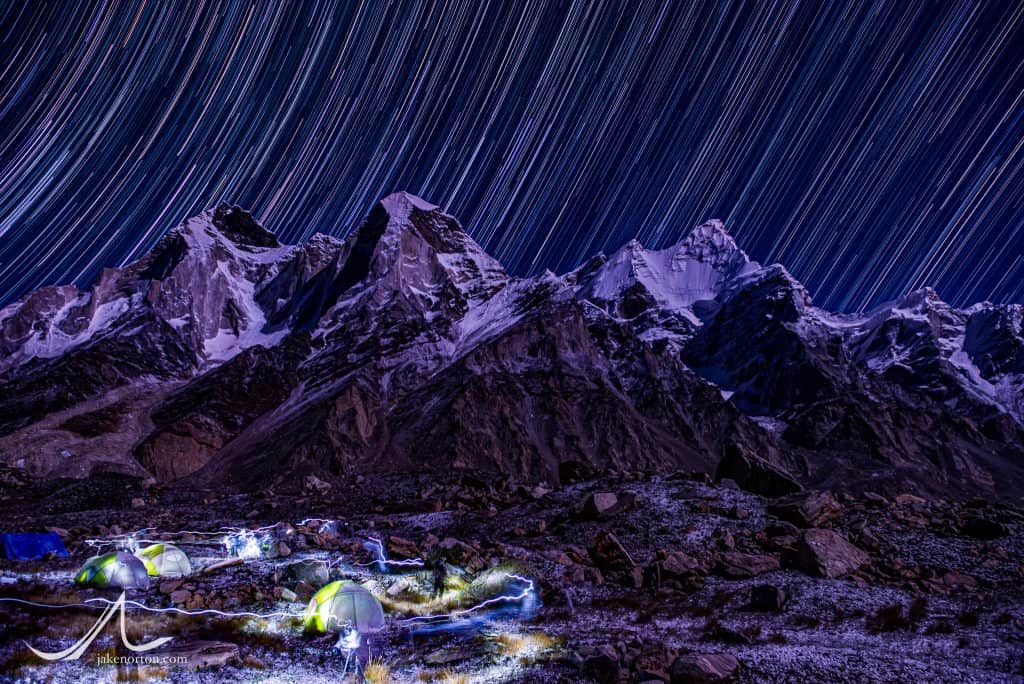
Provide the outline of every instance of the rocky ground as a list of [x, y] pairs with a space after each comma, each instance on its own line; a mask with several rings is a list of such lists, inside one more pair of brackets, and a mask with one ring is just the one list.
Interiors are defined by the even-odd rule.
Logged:
[[[84, 635], [99, 615], [95, 607], [59, 609], [0, 601], [0, 681], [339, 681], [343, 659], [331, 652], [336, 636], [304, 633], [297, 617], [319, 584], [342, 577], [358, 579], [381, 597], [389, 616], [386, 630], [372, 638], [368, 680], [405, 682], [703, 682], [707, 681], [960, 682], [1024, 681], [1024, 514], [1012, 504], [927, 500], [913, 496], [802, 494], [772, 501], [740, 490], [727, 480], [713, 485], [704, 475], [679, 474], [654, 479], [606, 475], [552, 491], [464, 479], [445, 483], [417, 478], [361, 480], [338, 488], [308, 477], [304, 495], [284, 497], [273, 492], [227, 496], [174, 489], [141, 489], [136, 480], [112, 478], [38, 485], [8, 481], [0, 494], [0, 530], [56, 530], [66, 542], [72, 558], [23, 563], [0, 561], [0, 596], [51, 605], [117, 597], [118, 592], [75, 588], [70, 578], [99, 545], [117, 546], [128, 533], [151, 527], [138, 537], [173, 540], [189, 553], [198, 572], [184, 581], [161, 581], [128, 597], [148, 607], [254, 613], [270, 617], [161, 613], [132, 608], [127, 613], [128, 638], [135, 643], [173, 635], [169, 653], [189, 654], [188, 666], [111, 666], [98, 663], [96, 655], [124, 654], [113, 622], [79, 661], [50, 664], [32, 656], [25, 642], [45, 651], [62, 651]], [[431, 570], [409, 566], [378, 569], [368, 539], [381, 539], [390, 559], [446, 559], [456, 591], [434, 600]], [[257, 530], [269, 540], [260, 558], [233, 562], [222, 544], [222, 527]], [[527, 593], [525, 601], [502, 600], [446, 620], [420, 620], [422, 616]], [[531, 579], [536, 592], [528, 592], [505, 572]]]

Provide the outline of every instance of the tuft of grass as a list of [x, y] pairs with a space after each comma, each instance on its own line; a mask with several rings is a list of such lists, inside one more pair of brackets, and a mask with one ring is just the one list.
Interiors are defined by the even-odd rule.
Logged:
[[532, 633], [502, 633], [491, 638], [497, 645], [502, 655], [513, 657], [535, 657], [559, 645], [559, 639], [540, 632]]
[[371, 684], [389, 684], [393, 681], [392, 677], [391, 668], [382, 658], [371, 658], [363, 668], [363, 673], [365, 680]]
[[438, 684], [469, 684], [471, 680], [470, 675], [453, 670], [449, 668], [441, 671], [432, 671], [426, 670], [418, 672], [417, 680], [423, 682], [428, 682]]

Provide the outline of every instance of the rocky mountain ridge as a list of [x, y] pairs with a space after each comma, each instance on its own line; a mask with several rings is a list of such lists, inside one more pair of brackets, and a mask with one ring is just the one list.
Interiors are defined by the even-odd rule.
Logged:
[[764, 493], [790, 491], [796, 482], [827, 486], [1019, 497], [1024, 478], [1024, 342], [1021, 306], [982, 304], [962, 310], [947, 306], [933, 290], [920, 290], [863, 315], [835, 314], [814, 307], [809, 292], [780, 265], [762, 266], [745, 255], [718, 221], [709, 221], [666, 250], [648, 250], [633, 241], [608, 257], [600, 254], [569, 274], [513, 278], [441, 209], [405, 192], [383, 198], [345, 241], [319, 235], [300, 246], [286, 246], [238, 207], [221, 205], [173, 229], [149, 255], [121, 269], [109, 269], [85, 292], [71, 286], [45, 287], [0, 311], [0, 460], [37, 477], [82, 477], [106, 471], [196, 486], [243, 488], [299, 486], [307, 474], [329, 479], [382, 471], [461, 469], [527, 481], [563, 481], [590, 471], [718, 470]]

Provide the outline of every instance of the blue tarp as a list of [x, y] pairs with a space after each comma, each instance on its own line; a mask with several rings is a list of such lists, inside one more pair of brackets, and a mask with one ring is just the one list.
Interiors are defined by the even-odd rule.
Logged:
[[69, 555], [60, 537], [54, 533], [2, 533], [0, 537], [0, 548], [7, 559], [14, 560], [34, 560], [42, 558], [50, 553], [60, 557], [65, 557]]

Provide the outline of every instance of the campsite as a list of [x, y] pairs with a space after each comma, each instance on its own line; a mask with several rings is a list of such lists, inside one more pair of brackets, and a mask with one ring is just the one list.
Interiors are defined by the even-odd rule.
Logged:
[[[645, 681], [698, 682], [701, 671], [720, 671], [739, 683], [836, 667], [863, 668], [855, 653], [873, 648], [903, 681], [927, 681], [935, 675], [935, 653], [961, 652], [963, 672], [1014, 668], [1021, 627], [1010, 608], [1021, 600], [1021, 584], [1002, 579], [1016, 575], [1022, 548], [1018, 509], [1000, 505], [985, 514], [1006, 521], [1006, 534], [993, 538], [941, 531], [961, 527], [978, 512], [958, 503], [844, 497], [793, 508], [689, 473], [668, 477], [602, 476], [557, 489], [518, 487], [458, 477], [444, 484], [406, 476], [373, 488], [362, 482], [327, 493], [230, 495], [141, 487], [113, 477], [100, 485], [65, 481], [59, 490], [7, 501], [0, 528], [28, 519], [64, 542], [68, 556], [50, 551], [37, 560], [0, 560], [0, 597], [0, 632], [0, 681], [39, 678], [60, 682], [131, 680], [166, 681], [450, 682]], [[123, 591], [127, 641], [135, 645], [173, 638], [150, 653], [132, 653], [122, 643], [116, 616], [77, 661], [42, 662], [25, 645], [53, 654], [78, 641]], [[845, 552], [846, 568], [800, 557], [801, 538], [822, 531], [852, 540], [868, 552]], [[182, 658], [174, 664], [124, 664], [117, 656]], [[793, 511], [816, 512], [813, 529]], [[75, 581], [86, 569], [104, 566], [85, 583]]]

